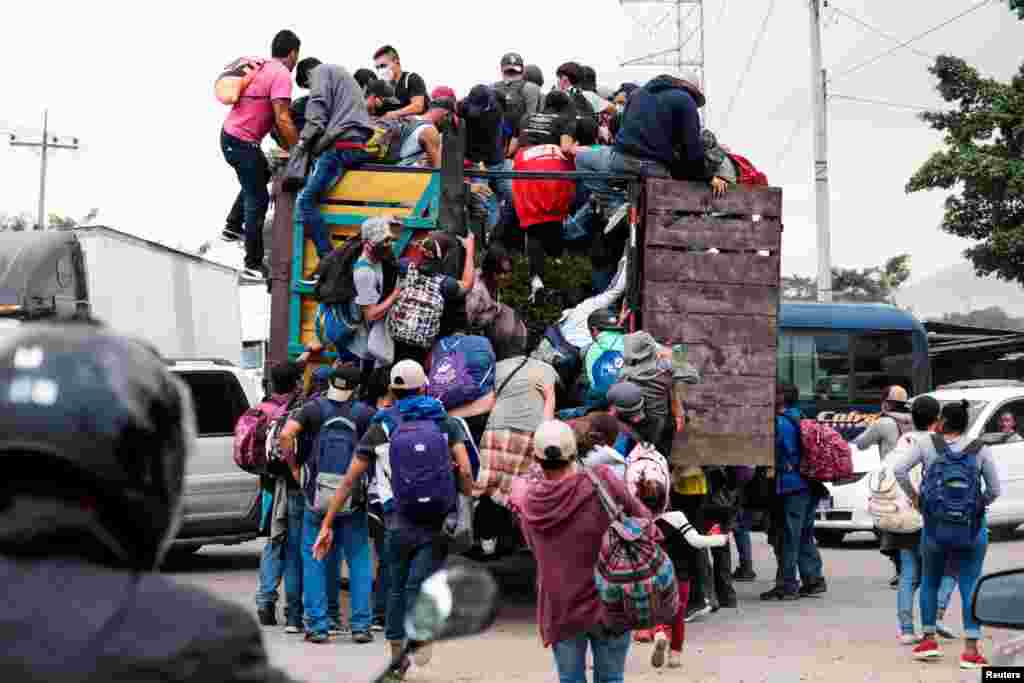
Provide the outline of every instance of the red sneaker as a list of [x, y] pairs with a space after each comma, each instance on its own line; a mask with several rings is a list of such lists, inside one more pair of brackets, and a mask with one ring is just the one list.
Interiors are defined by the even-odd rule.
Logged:
[[634, 641], [640, 643], [649, 643], [653, 641], [654, 637], [654, 629], [639, 629], [634, 632]]
[[913, 656], [915, 659], [924, 661], [928, 660], [941, 658], [943, 654], [939, 644], [933, 639], [927, 639], [918, 644], [912, 651]]
[[988, 665], [986, 658], [979, 653], [974, 653], [972, 654], [965, 651], [960, 658], [960, 669], [970, 670], [979, 669]]

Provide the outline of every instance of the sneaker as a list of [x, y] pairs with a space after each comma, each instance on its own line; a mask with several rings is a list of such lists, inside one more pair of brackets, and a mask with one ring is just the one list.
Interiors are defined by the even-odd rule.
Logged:
[[895, 590], [898, 589], [900, 579], [899, 574], [897, 574], [889, 580], [889, 587]]
[[706, 616], [712, 613], [712, 606], [706, 603], [701, 606], [693, 606], [688, 608], [684, 621], [686, 623], [690, 623]]
[[756, 574], [751, 568], [742, 568], [742, 567], [735, 570], [732, 576], [733, 581], [738, 582], [752, 582], [756, 580]]
[[915, 645], [921, 642], [921, 637], [913, 633], [900, 634], [899, 640], [900, 644], [907, 646], [911, 645]]
[[673, 650], [669, 652], [668, 663], [668, 668], [672, 669], [676, 669], [681, 668], [681, 652]]
[[300, 624], [290, 623], [286, 625], [284, 631], [288, 634], [299, 634], [303, 632], [303, 626]]
[[327, 633], [319, 632], [310, 632], [305, 634], [305, 641], [316, 644], [321, 644], [325, 643], [329, 640], [329, 636]]
[[936, 631], [938, 635], [945, 639], [952, 640], [956, 639], [959, 636], [947, 626], [940, 622], [936, 622]]
[[654, 646], [651, 658], [651, 665], [655, 668], [662, 668], [665, 663], [666, 653], [668, 649], [668, 638], [664, 632], [658, 632], [654, 639]]
[[784, 593], [783, 588], [776, 586], [770, 590], [762, 593], [759, 596], [762, 601], [768, 601], [773, 600], [780, 599]]
[[345, 635], [351, 633], [351, 631], [349, 627], [341, 625], [337, 623], [332, 623], [328, 631], [329, 635], [334, 636]]
[[424, 667], [428, 665], [432, 658], [432, 644], [427, 643], [421, 646], [413, 655], [413, 660], [417, 667]]
[[276, 611], [274, 607], [262, 607], [258, 609], [258, 619], [261, 626], [277, 626], [278, 624], [276, 616]]
[[628, 216], [630, 208], [630, 204], [627, 202], [619, 206], [613, 214], [609, 218], [604, 230], [604, 234], [609, 234], [621, 225], [622, 223]]
[[220, 235], [223, 242], [240, 242], [244, 237], [244, 233], [230, 228], [225, 228]]
[[410, 659], [407, 656], [398, 667], [389, 670], [380, 680], [383, 683], [401, 683], [405, 678], [407, 672], [411, 665]]
[[266, 274], [262, 268], [255, 268], [247, 267], [242, 271], [242, 275], [245, 279], [252, 280], [266, 280]]
[[649, 643], [653, 641], [654, 637], [654, 632], [650, 629], [637, 629], [634, 633], [634, 641], [638, 643]]
[[924, 639], [912, 650], [913, 659], [924, 661], [941, 658], [943, 654], [939, 644], [933, 639]]
[[782, 591], [778, 597], [779, 601], [794, 601], [798, 600], [803, 596], [797, 591], [790, 592]]
[[385, 629], [385, 622], [384, 618], [374, 618], [371, 625], [371, 631], [379, 632], [383, 632]]
[[369, 629], [364, 631], [354, 631], [352, 635], [352, 642], [358, 644], [366, 644], [374, 642], [374, 637]]
[[827, 583], [823, 577], [814, 581], [803, 584], [799, 590], [800, 597], [809, 597], [822, 594], [827, 592]]
[[531, 293], [529, 297], [529, 303], [534, 304], [539, 302], [539, 298], [544, 290], [544, 283], [538, 276], [534, 276], [531, 280], [530, 285], [531, 289]]
[[988, 660], [978, 652], [972, 654], [965, 651], [960, 658], [960, 668], [966, 670], [973, 670], [988, 666]]

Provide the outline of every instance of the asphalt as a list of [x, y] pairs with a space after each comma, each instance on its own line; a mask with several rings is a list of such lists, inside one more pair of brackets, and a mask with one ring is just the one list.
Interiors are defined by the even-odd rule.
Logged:
[[[754, 534], [756, 583], [738, 583], [739, 608], [721, 611], [688, 626], [682, 670], [654, 670], [649, 666], [650, 645], [633, 644], [628, 658], [626, 682], [664, 681], [793, 683], [798, 681], [933, 683], [980, 681], [980, 672], [961, 672], [957, 665], [962, 641], [945, 642], [945, 659], [924, 665], [910, 659], [910, 648], [897, 644], [896, 592], [887, 586], [892, 570], [869, 534], [850, 536], [841, 548], [822, 548], [829, 590], [825, 595], [791, 603], [761, 602], [757, 595], [768, 588], [775, 569], [773, 556], [763, 534]], [[503, 590], [500, 619], [489, 632], [469, 639], [438, 644], [430, 667], [411, 671], [406, 679], [412, 683], [515, 681], [552, 683], [557, 681], [551, 653], [544, 650], [537, 634], [533, 590], [535, 572], [529, 555], [489, 563]], [[343, 637], [324, 645], [311, 645], [279, 628], [264, 628], [265, 640], [272, 662], [298, 680], [337, 683], [369, 681], [385, 662], [386, 647], [381, 636], [371, 645], [355, 645]], [[200, 586], [255, 612], [254, 597], [262, 540], [239, 546], [203, 548], [197, 555], [171, 562], [164, 571], [184, 583]], [[1024, 532], [1019, 531], [1015, 539], [991, 543], [985, 566], [985, 573], [1024, 566]], [[984, 650], [1018, 635], [1011, 632], [986, 629]], [[947, 622], [961, 629], [959, 594], [955, 592]]]

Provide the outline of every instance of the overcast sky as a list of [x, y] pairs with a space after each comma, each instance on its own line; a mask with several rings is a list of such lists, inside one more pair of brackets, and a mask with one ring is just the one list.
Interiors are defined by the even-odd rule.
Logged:
[[[429, 86], [452, 85], [461, 96], [475, 83], [495, 80], [501, 53], [514, 49], [542, 67], [548, 85], [558, 64], [571, 58], [595, 66], [601, 84], [644, 79], [665, 69], [619, 68], [621, 61], [670, 47], [672, 20], [652, 32], [639, 25], [656, 23], [666, 9], [655, 4], [621, 6], [616, 0], [520, 0], [514, 4], [485, 0], [430, 3], [397, 0], [352, 14], [347, 3], [286, 4], [277, 3], [177, 3], [49, 2], [44, 0], [4, 10], [5, 33], [0, 49], [5, 97], [0, 110], [0, 129], [38, 134], [44, 107], [49, 107], [52, 131], [82, 139], [81, 153], [59, 152], [50, 157], [48, 210], [78, 216], [97, 206], [103, 223], [162, 242], [194, 248], [218, 234], [238, 186], [219, 149], [218, 132], [226, 111], [212, 96], [212, 81], [223, 64], [242, 54], [268, 54], [273, 33], [286, 26], [300, 34], [303, 54], [354, 69], [372, 64], [372, 52], [384, 42], [396, 45], [405, 68], [422, 74]], [[709, 125], [725, 143], [752, 159], [785, 194], [783, 272], [813, 274], [815, 267], [808, 9], [806, 0], [778, 0], [742, 91], [736, 88], [772, 0], [705, 0]], [[938, 231], [943, 194], [904, 195], [904, 183], [941, 141], [908, 110], [836, 100], [829, 102], [834, 265], [866, 267], [903, 251], [913, 255], [914, 280], [959, 261], [968, 243]], [[913, 44], [918, 52], [934, 55], [944, 51], [963, 57], [988, 75], [1008, 79], [1019, 66], [1024, 27], [1000, 0]], [[939, 105], [925, 56], [904, 50], [831, 85], [832, 93], [917, 106]], [[830, 5], [900, 39], [908, 39], [971, 7], [978, 0], [837, 0]], [[825, 65], [836, 74], [896, 45], [835, 11], [826, 11]], [[0, 143], [0, 212], [36, 211], [38, 155]]]

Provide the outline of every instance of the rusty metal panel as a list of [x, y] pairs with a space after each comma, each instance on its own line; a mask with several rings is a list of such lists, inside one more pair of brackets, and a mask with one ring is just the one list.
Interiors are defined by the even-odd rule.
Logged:
[[755, 316], [733, 316], [706, 314], [684, 314], [653, 312], [644, 312], [644, 328], [660, 341], [667, 344], [675, 343], [729, 345], [744, 345], [763, 348], [776, 346], [777, 324], [775, 318]]
[[293, 218], [295, 194], [283, 191], [279, 178], [275, 178], [272, 187], [275, 207], [271, 232], [270, 266], [271, 288], [271, 316], [269, 345], [267, 357], [267, 375], [269, 378], [269, 367], [287, 362], [289, 358], [289, 339], [290, 331], [289, 320], [293, 248]]
[[671, 212], [667, 213], [649, 213], [647, 217], [645, 241], [646, 247], [661, 246], [688, 248], [751, 251], [767, 250], [777, 252], [780, 246], [782, 228], [778, 219], [767, 219], [756, 222], [750, 219], [734, 218], [723, 218], [699, 214], [681, 214]]
[[691, 398], [687, 403], [687, 426], [683, 433], [676, 435], [673, 445], [671, 460], [675, 466], [698, 465], [774, 465], [774, 407], [757, 405], [747, 406], [727, 406], [701, 403]]
[[712, 197], [708, 184], [675, 181], [666, 179], [648, 179], [647, 184], [647, 211], [677, 211], [689, 213], [719, 213], [729, 215], [751, 216], [756, 215], [769, 218], [781, 218], [782, 200], [782, 188], [731, 185], [723, 197]]
[[735, 375], [765, 378], [773, 381], [776, 376], [777, 352], [776, 346], [724, 345], [711, 342], [700, 344], [689, 344], [688, 352], [689, 362], [698, 369], [702, 377], [717, 375]]
[[706, 282], [648, 282], [645, 294], [644, 310], [674, 313], [741, 314], [753, 315], [776, 316], [778, 311], [778, 292], [777, 288], [755, 285], [735, 285]]
[[778, 286], [780, 261], [778, 253], [766, 256], [748, 253], [736, 254], [725, 253], [713, 254], [650, 248], [645, 252], [645, 281], [650, 282], [681, 282], [694, 281], [739, 284], [758, 284], [768, 286]]

